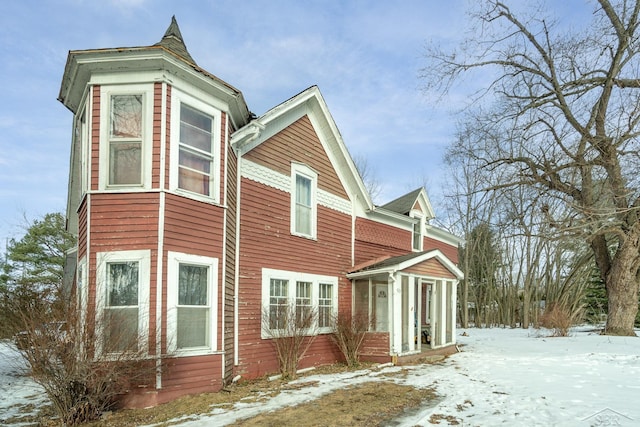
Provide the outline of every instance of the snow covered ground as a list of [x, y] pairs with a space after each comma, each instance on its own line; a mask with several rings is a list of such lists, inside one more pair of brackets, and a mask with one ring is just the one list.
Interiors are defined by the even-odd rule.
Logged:
[[[549, 338], [544, 330], [494, 329], [459, 330], [458, 342], [462, 351], [439, 364], [362, 370], [343, 374], [306, 376], [298, 381], [305, 382], [318, 381], [314, 385], [285, 391], [266, 401], [246, 403], [241, 402], [231, 407], [214, 407], [208, 415], [182, 423], [183, 427], [223, 425], [263, 412], [310, 401], [350, 384], [384, 380], [421, 387], [435, 387], [441, 398], [435, 405], [426, 406], [393, 424], [400, 426], [430, 425], [429, 420], [433, 415], [454, 416], [463, 426], [571, 426], [640, 425], [640, 338], [602, 336], [586, 328], [576, 328], [568, 338]], [[37, 403], [42, 399], [37, 388], [26, 379], [16, 377], [9, 364], [0, 361], [0, 423], [13, 404], [29, 401]], [[0, 344], [0, 357], [4, 360], [10, 351]], [[386, 374], [406, 369], [407, 375], [390, 376]]]
[[4, 420], [15, 415], [20, 413], [25, 414], [43, 404], [49, 402], [42, 388], [25, 375], [25, 366], [20, 355], [13, 344], [8, 341], [0, 341], [0, 425], [5, 425]]

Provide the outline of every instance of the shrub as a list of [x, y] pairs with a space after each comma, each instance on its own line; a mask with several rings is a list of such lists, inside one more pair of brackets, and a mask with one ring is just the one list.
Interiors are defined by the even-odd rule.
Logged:
[[560, 337], [568, 336], [569, 330], [581, 317], [582, 310], [571, 310], [569, 306], [556, 301], [548, 305], [540, 318], [540, 326], [553, 330], [553, 336]]
[[297, 376], [298, 365], [317, 335], [316, 311], [309, 307], [299, 308], [293, 304], [281, 306], [268, 306], [263, 309], [262, 318], [262, 331], [272, 343], [275, 349], [282, 378], [293, 378]]
[[[139, 347], [137, 339], [118, 340], [119, 343], [127, 342], [127, 346], [114, 350], [97, 352], [95, 346], [99, 337], [94, 326], [102, 321], [93, 312], [81, 317], [76, 309], [71, 310], [55, 317], [62, 320], [50, 322], [50, 311], [45, 315], [36, 310], [29, 310], [22, 313], [21, 320], [20, 346], [22, 355], [30, 370], [30, 374], [35, 381], [42, 386], [52, 403], [57, 414], [64, 425], [74, 425], [98, 419], [104, 412], [117, 406], [118, 398], [137, 384], [146, 384], [153, 379], [158, 367], [155, 359], [149, 359], [145, 349]], [[114, 331], [126, 331], [128, 328], [112, 325]], [[111, 332], [110, 339], [115, 337]]]
[[357, 367], [359, 364], [359, 351], [365, 338], [367, 332], [370, 326], [369, 316], [365, 313], [360, 312], [353, 315], [338, 314], [335, 320], [334, 333], [333, 331], [332, 338], [342, 353], [348, 366], [351, 367]]

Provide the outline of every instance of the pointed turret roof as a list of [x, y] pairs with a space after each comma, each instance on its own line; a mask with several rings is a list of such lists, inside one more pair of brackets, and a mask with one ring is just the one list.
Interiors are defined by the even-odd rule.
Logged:
[[159, 46], [163, 47], [177, 55], [183, 59], [195, 65], [196, 63], [188, 52], [174, 14], [171, 20], [171, 22], [162, 39], [153, 46]]

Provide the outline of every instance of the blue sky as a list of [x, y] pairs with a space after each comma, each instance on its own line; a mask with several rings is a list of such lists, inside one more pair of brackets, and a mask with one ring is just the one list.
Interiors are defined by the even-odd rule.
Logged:
[[175, 14], [189, 52], [199, 65], [242, 91], [251, 111], [259, 115], [312, 85], [318, 85], [352, 155], [364, 159], [382, 187], [377, 203], [385, 203], [425, 183], [437, 212], [444, 171], [441, 160], [445, 145], [454, 138], [453, 97], [447, 102], [435, 103], [422, 93], [419, 70], [426, 65], [424, 54], [426, 41], [452, 46], [461, 35], [466, 21], [464, 0], [360, 1], [266, 1], [196, 0], [190, 1], [152, 0], [24, 0], [3, 3], [3, 12], [0, 16], [0, 81], [4, 90], [0, 107], [0, 243], [8, 237], [21, 237], [23, 217], [34, 220], [47, 212], [65, 211], [72, 115], [57, 99], [67, 54], [71, 50], [152, 45], [159, 41]]

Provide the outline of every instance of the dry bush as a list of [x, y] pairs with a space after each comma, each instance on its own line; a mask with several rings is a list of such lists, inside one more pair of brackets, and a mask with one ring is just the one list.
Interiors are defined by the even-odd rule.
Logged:
[[122, 325], [115, 324], [112, 319], [110, 339], [117, 344], [117, 349], [109, 348], [104, 344], [101, 352], [96, 351], [96, 343], [104, 338], [97, 333], [95, 325], [105, 320], [90, 311], [81, 317], [78, 310], [71, 308], [64, 313], [52, 316], [58, 321], [51, 322], [52, 313], [33, 310], [23, 312], [21, 319], [22, 330], [17, 341], [34, 381], [43, 387], [63, 424], [72, 425], [99, 419], [102, 413], [117, 406], [118, 398], [138, 384], [147, 384], [152, 381], [159, 368], [155, 359], [150, 359], [145, 348], [140, 348], [137, 334], [134, 338], [128, 333], [129, 329]]
[[555, 302], [549, 304], [540, 318], [540, 325], [545, 328], [553, 330], [553, 336], [560, 337], [568, 336], [569, 330], [581, 317], [581, 311], [572, 310], [568, 305], [560, 302]]
[[335, 319], [334, 325], [334, 331], [331, 337], [342, 353], [348, 366], [353, 367], [359, 366], [359, 351], [370, 327], [371, 323], [367, 313], [358, 312], [352, 316], [343, 314], [338, 314]]
[[307, 306], [302, 309], [296, 309], [295, 304], [280, 306], [265, 306], [262, 315], [262, 332], [272, 343], [276, 351], [280, 372], [283, 378], [287, 379], [296, 378], [299, 363], [317, 336], [317, 311]]

